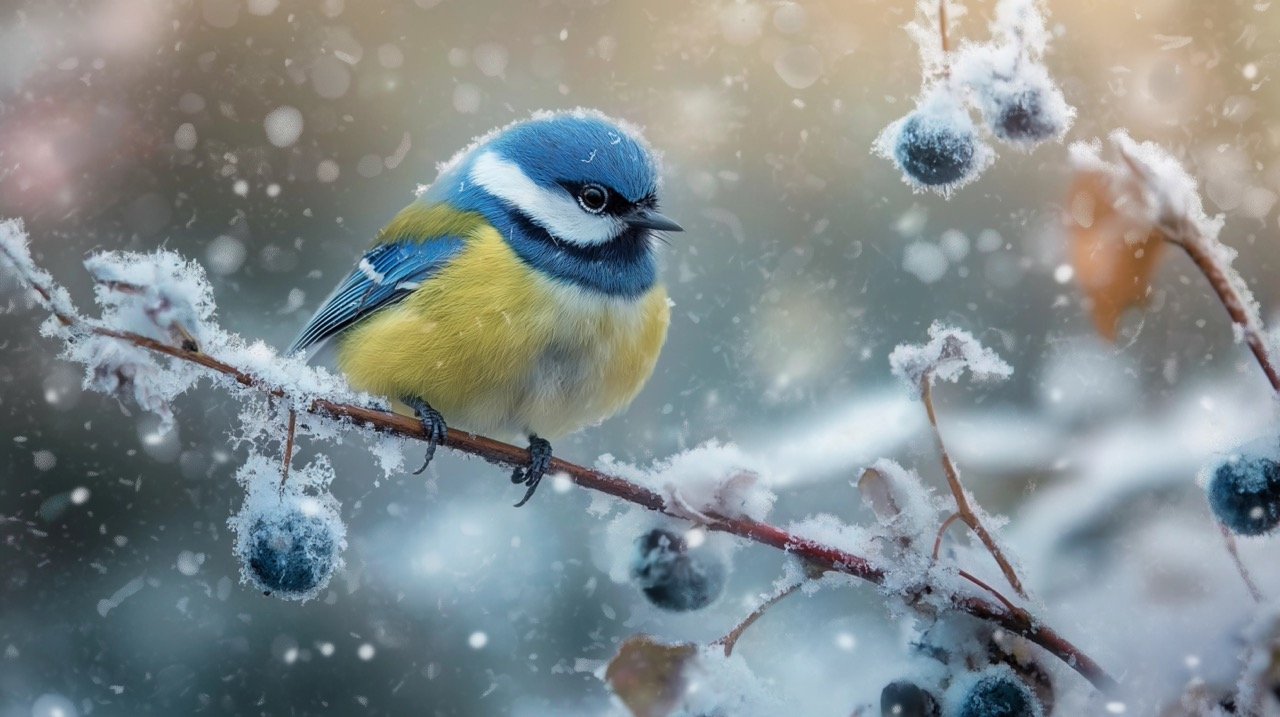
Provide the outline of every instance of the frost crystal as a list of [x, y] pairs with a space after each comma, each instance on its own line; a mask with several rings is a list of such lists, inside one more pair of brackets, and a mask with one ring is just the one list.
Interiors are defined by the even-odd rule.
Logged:
[[85, 267], [96, 282], [95, 293], [97, 303], [102, 307], [102, 322], [115, 328], [140, 334], [159, 341], [179, 343], [187, 333], [198, 342], [205, 339], [205, 324], [214, 314], [213, 295], [201, 265], [166, 249], [144, 254], [125, 252], [104, 252], [93, 255], [85, 261]]
[[1103, 157], [1104, 147], [1100, 141], [1078, 142], [1070, 147], [1071, 162], [1079, 170], [1104, 172], [1111, 178], [1114, 195], [1124, 201], [1117, 202], [1117, 208], [1140, 222], [1157, 225], [1184, 220], [1192, 222], [1204, 236], [1216, 240], [1223, 224], [1221, 216], [1209, 217], [1203, 207], [1197, 182], [1175, 157], [1155, 143], [1134, 141], [1125, 130], [1115, 130], [1108, 137], [1115, 160]]
[[935, 322], [929, 329], [929, 342], [925, 344], [903, 344], [896, 347], [890, 355], [892, 372], [914, 390], [918, 391], [926, 377], [931, 382], [936, 378], [955, 383], [967, 368], [977, 380], [1005, 379], [1012, 375], [1012, 368], [991, 350], [984, 347], [968, 332]]
[[22, 282], [35, 289], [38, 302], [56, 314], [70, 318], [77, 314], [68, 292], [62, 287], [56, 284], [50, 274], [36, 265], [31, 255], [28, 236], [21, 220], [13, 219], [0, 220], [0, 267], [15, 274]]

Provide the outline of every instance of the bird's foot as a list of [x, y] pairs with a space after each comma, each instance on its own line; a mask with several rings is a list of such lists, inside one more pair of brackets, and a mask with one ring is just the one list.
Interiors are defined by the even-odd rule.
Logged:
[[444, 442], [448, 430], [442, 414], [430, 406], [427, 402], [417, 399], [403, 399], [404, 403], [414, 410], [415, 414], [422, 424], [427, 441], [427, 448], [423, 464], [412, 473], [417, 476], [426, 470], [433, 458], [437, 447]]
[[532, 434], [528, 448], [530, 460], [528, 466], [519, 466], [514, 469], [511, 478], [513, 484], [524, 484], [527, 488], [525, 495], [514, 507], [520, 507], [527, 503], [531, 498], [549, 467], [552, 459], [552, 447], [548, 441]]

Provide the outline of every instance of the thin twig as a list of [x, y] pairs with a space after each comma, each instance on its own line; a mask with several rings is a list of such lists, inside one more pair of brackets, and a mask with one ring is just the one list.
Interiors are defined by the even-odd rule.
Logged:
[[[295, 409], [320, 417], [349, 422], [364, 429], [424, 441], [428, 439], [421, 421], [384, 410], [318, 398], [309, 399], [289, 394], [285, 387], [275, 385], [201, 351], [165, 343], [137, 333], [109, 328], [72, 314], [61, 313], [51, 305], [52, 287], [38, 286], [28, 274], [24, 276], [61, 323], [77, 331], [114, 338], [172, 358], [200, 365], [245, 387], [256, 389], [265, 395], [288, 400]], [[887, 579], [883, 570], [864, 557], [794, 534], [782, 528], [747, 517], [706, 512], [706, 529], [725, 533], [798, 556], [810, 567], [811, 573], [837, 572], [880, 585]], [[975, 597], [955, 595], [951, 600], [955, 609], [1018, 635], [1038, 645], [1068, 665], [1098, 689], [1108, 692], [1118, 683], [1087, 654], [1025, 610]], [[577, 485], [658, 512], [678, 517], [657, 492], [615, 476], [553, 457], [548, 472], [564, 474]], [[525, 466], [531, 458], [527, 449], [458, 430], [450, 430], [441, 445], [505, 466]]]
[[957, 505], [957, 512], [960, 518], [977, 536], [999, 566], [1011, 586], [1019, 596], [1026, 598], [1027, 594], [1013, 567], [971, 506], [960, 481], [959, 474], [946, 448], [940, 431], [932, 398], [932, 371], [926, 372], [921, 380], [921, 396], [941, 456], [941, 460], [947, 481]]
[[1166, 234], [1165, 238], [1183, 249], [1208, 281], [1233, 322], [1240, 328], [1246, 343], [1274, 390], [1280, 394], [1280, 374], [1268, 352], [1263, 329], [1245, 307], [1245, 302], [1201, 241], [1184, 239]]
[[[1253, 314], [1247, 310], [1245, 300], [1228, 278], [1223, 268], [1206, 248], [1205, 237], [1201, 236], [1198, 224], [1187, 215], [1162, 217], [1155, 229], [1161, 238], [1182, 248], [1208, 281], [1235, 325], [1239, 326], [1250, 349], [1274, 390], [1280, 394], [1280, 375], [1267, 349], [1264, 329]], [[1137, 182], [1149, 188], [1154, 187], [1157, 181], [1141, 162], [1137, 161], [1121, 146], [1117, 150]]]
[[1017, 612], [1021, 609], [1017, 607], [1000, 592], [985, 582], [968, 572], [960, 569], [957, 573], [963, 578], [987, 591], [997, 598], [1006, 608], [1012, 612]]
[[801, 581], [790, 585], [774, 594], [754, 610], [727, 634], [711, 644], [723, 645], [725, 657], [730, 656], [738, 640], [746, 630], [760, 618], [771, 607], [800, 589], [806, 581]]
[[283, 454], [283, 465], [280, 485], [283, 487], [287, 481], [289, 474], [294, 448], [296, 431], [297, 413], [295, 409], [290, 409], [287, 433]]
[[1234, 536], [1225, 525], [1219, 524], [1220, 531], [1222, 535], [1228, 552], [1250, 595], [1256, 604], [1263, 603], [1263, 595], [1240, 557]]
[[939, 0], [939, 24], [941, 47], [945, 63], [945, 57], [949, 50], [947, 5], [947, 0]]
[[957, 520], [961, 518], [959, 512], [953, 512], [950, 516], [943, 521], [937, 532], [934, 543], [932, 554], [932, 559], [935, 563], [938, 559], [943, 538], [949, 527]]

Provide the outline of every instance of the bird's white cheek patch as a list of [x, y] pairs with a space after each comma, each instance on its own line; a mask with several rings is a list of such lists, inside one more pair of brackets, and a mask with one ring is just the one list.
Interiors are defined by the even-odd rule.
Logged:
[[512, 204], [522, 213], [557, 238], [577, 245], [586, 246], [603, 244], [616, 238], [625, 227], [614, 217], [588, 214], [566, 193], [541, 187], [531, 179], [515, 164], [490, 151], [477, 156], [470, 175], [471, 180], [493, 195]]

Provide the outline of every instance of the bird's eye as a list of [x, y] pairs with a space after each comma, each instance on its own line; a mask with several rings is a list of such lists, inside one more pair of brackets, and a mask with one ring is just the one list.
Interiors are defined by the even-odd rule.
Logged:
[[577, 196], [578, 201], [581, 207], [586, 211], [593, 214], [598, 214], [602, 212], [608, 203], [608, 193], [606, 189], [596, 184], [589, 184], [582, 187]]

